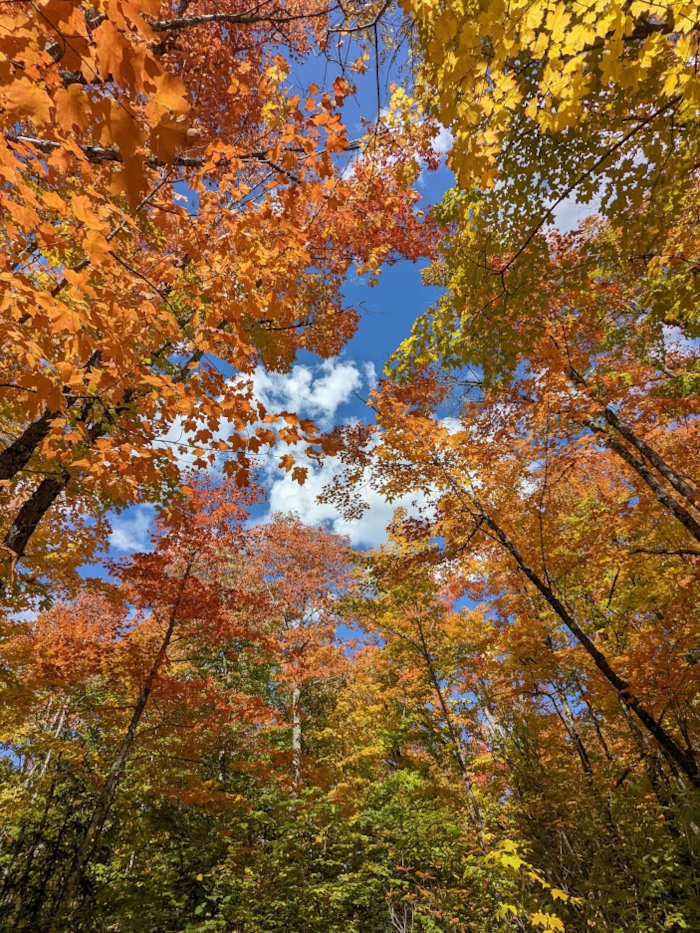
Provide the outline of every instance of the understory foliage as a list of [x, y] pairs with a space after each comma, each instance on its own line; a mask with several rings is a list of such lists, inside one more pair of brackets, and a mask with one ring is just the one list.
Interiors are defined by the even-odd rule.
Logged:
[[[671, 562], [662, 582], [646, 571], [642, 554], [614, 585], [585, 553], [586, 525], [599, 514], [589, 500], [567, 518], [581, 550], [567, 584], [568, 599], [617, 671], [630, 685], [617, 692], [542, 600], [522, 586], [492, 537], [467, 555], [468, 518], [454, 498], [440, 505], [461, 533], [451, 556], [407, 516], [398, 514], [388, 544], [374, 553], [354, 557], [344, 540], [292, 517], [247, 527], [254, 492], [229, 483], [195, 486], [179, 506], [163, 513], [150, 550], [111, 566], [112, 582], [86, 585], [71, 603], [57, 604], [6, 637], [2, 717], [2, 927], [26, 930], [267, 931], [508, 930], [690, 930], [697, 922], [697, 828], [692, 780], [638, 718], [637, 697], [681, 749], [696, 735], [697, 659], [691, 624], [694, 605], [683, 561]], [[595, 582], [613, 608], [597, 614]], [[658, 608], [653, 614], [640, 606], [639, 587]], [[560, 555], [552, 549], [548, 573], [558, 577]]]
[[[678, 933], [700, 929], [700, 552], [698, 290], [700, 6], [691, 0], [512, 0], [402, 0], [401, 11], [384, 2], [148, 0], [6, 2], [0, 11], [0, 610], [0, 929], [49, 933], [503, 933], [510, 931]], [[441, 296], [417, 321], [369, 398], [372, 418], [323, 433], [293, 411], [267, 412], [253, 393], [256, 371], [288, 372], [299, 351], [334, 357], [354, 332], [359, 314], [343, 300], [346, 275], [375, 276], [397, 258], [430, 260], [423, 275]], [[286, 443], [278, 464], [302, 484], [310, 459], [337, 458], [325, 499], [350, 519], [361, 513], [366, 489], [400, 502], [381, 547], [360, 553], [328, 528], [309, 527], [295, 514], [260, 519], [266, 491], [254, 482], [257, 452]], [[109, 533], [109, 512], [150, 502], [157, 516], [145, 550], [92, 570]], [[388, 59], [403, 61], [411, 92], [395, 87], [349, 132], [353, 81]], [[454, 185], [427, 217], [418, 210], [419, 172], [436, 166], [439, 125], [450, 132]]]

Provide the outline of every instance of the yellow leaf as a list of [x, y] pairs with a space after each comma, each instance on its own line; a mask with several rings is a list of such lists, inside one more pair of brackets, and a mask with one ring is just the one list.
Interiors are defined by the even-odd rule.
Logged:
[[565, 902], [570, 899], [570, 895], [566, 892], [560, 889], [556, 888], [552, 888], [550, 893], [553, 899], [555, 900], [559, 899]]
[[559, 931], [559, 933], [564, 933], [565, 928], [563, 922], [555, 915], [546, 914], [539, 911], [530, 916], [530, 920], [533, 925], [542, 927], [547, 930], [554, 931]]

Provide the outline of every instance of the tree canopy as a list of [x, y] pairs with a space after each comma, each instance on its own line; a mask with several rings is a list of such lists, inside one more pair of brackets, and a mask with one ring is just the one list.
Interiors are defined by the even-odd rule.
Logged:
[[[700, 749], [698, 225], [700, 9], [697, 2], [403, 0], [398, 8], [382, 0], [176, 0], [10, 0], [0, 11], [0, 535], [0, 928], [38, 933], [421, 933], [534, 931], [680, 933], [700, 926]], [[301, 407], [271, 405], [259, 390], [260, 378], [293, 378], [298, 357], [333, 360], [365, 323], [350, 295], [402, 261], [419, 262], [435, 303], [416, 295], [416, 320], [355, 417], [324, 431]], [[331, 520], [280, 510], [270, 494], [270, 463], [299, 485], [330, 475], [322, 498]], [[144, 541], [120, 556], [106, 554], [114, 514], [147, 503], [155, 515]], [[396, 505], [383, 544], [367, 550], [339, 533], [375, 501]], [[425, 172], [439, 167], [446, 139], [452, 181], [439, 202], [424, 209]]]

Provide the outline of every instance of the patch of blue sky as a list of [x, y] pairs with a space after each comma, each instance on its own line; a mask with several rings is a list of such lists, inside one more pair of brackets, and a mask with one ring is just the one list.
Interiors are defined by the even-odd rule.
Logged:
[[[323, 430], [338, 424], [371, 419], [371, 412], [364, 401], [390, 355], [409, 334], [413, 321], [439, 298], [439, 289], [423, 285], [420, 273], [426, 262], [397, 261], [383, 269], [375, 287], [351, 272], [343, 290], [345, 305], [361, 311], [357, 332], [338, 357], [327, 362], [303, 350], [288, 374], [256, 374], [257, 390], [267, 395], [267, 401], [315, 420]], [[260, 474], [267, 498], [265, 504], [254, 511], [256, 521], [275, 512], [296, 512], [311, 524], [323, 525], [350, 537], [353, 546], [363, 548], [379, 545], [385, 538], [385, 529], [397, 505], [412, 508], [412, 497], [391, 504], [377, 493], [367, 491], [368, 505], [364, 518], [348, 523], [332, 506], [318, 502], [318, 494], [339, 468], [333, 457], [310, 469], [310, 478], [303, 488], [292, 482], [290, 476], [276, 466], [280, 451], [275, 449], [262, 458]], [[365, 74], [349, 71], [349, 65], [361, 52], [360, 43], [348, 35], [336, 58], [323, 56], [294, 67], [286, 83], [290, 92], [304, 95], [311, 84], [329, 88], [336, 76], [346, 75], [356, 86], [356, 92], [345, 101], [343, 115], [351, 138], [359, 138], [379, 116], [389, 99], [389, 86], [406, 75], [406, 56], [400, 53], [381, 65], [378, 84], [373, 50]], [[109, 541], [109, 556], [113, 557], [148, 549], [154, 511], [150, 506], [138, 505], [111, 515], [112, 530]], [[435, 172], [422, 171], [418, 186], [423, 210], [438, 202], [455, 179], [444, 164]], [[174, 449], [186, 467], [189, 458], [188, 440], [175, 424], [163, 442]], [[193, 212], [197, 207], [197, 194], [182, 184], [177, 191]], [[219, 360], [204, 358], [203, 365], [214, 366], [232, 379], [237, 375]], [[448, 130], [441, 131], [436, 145], [444, 154], [452, 142]], [[347, 153], [337, 156], [338, 165], [348, 164], [355, 154]], [[228, 433], [222, 424], [222, 437]]]

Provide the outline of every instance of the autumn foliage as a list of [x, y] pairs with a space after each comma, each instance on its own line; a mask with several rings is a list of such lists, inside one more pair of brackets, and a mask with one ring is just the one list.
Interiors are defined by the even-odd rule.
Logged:
[[[62, 509], [94, 510], [95, 498], [121, 504], [158, 498], [177, 482], [178, 455], [189, 453], [201, 467], [219, 455], [242, 486], [248, 482], [251, 456], [276, 439], [320, 450], [317, 433], [290, 411], [276, 431], [264, 422], [266, 413], [251, 395], [249, 378], [257, 366], [284, 371], [300, 348], [326, 356], [336, 354], [354, 330], [358, 312], [342, 304], [340, 286], [349, 268], [370, 274], [399, 255], [415, 258], [431, 251], [431, 234], [414, 209], [414, 154], [402, 143], [407, 131], [398, 116], [394, 129], [366, 126], [367, 134], [351, 141], [342, 120], [342, 106], [352, 86], [341, 73], [326, 88], [310, 82], [304, 95], [292, 89], [291, 63], [320, 53], [343, 25], [322, 3], [263, 4], [253, 12], [235, 2], [209, 10], [207, 4], [143, 4], [119, 1], [94, 7], [89, 3], [9, 4], [0, 19], [3, 49], [1, 106], [0, 175], [3, 191], [1, 480], [3, 484], [4, 560], [12, 562], [57, 546]], [[176, 444], [181, 428], [188, 434], [183, 446]]]
[[[5, 3], [0, 13], [0, 571], [0, 928], [9, 930], [225, 933], [421, 933], [527, 931], [693, 931], [700, 926], [700, 713], [698, 331], [698, 4], [553, 0], [504, 3], [364, 2], [197, 0], [39, 0]], [[342, 291], [350, 274], [374, 283], [384, 264], [424, 260], [424, 278], [441, 296], [419, 316], [368, 399], [368, 416], [324, 433], [297, 411], [268, 411], [254, 392], [256, 372], [287, 373], [300, 352], [333, 358], [354, 335], [360, 317]], [[270, 514], [259, 456], [272, 448], [279, 468], [303, 484], [314, 460], [334, 464], [324, 501], [350, 522], [366, 508], [366, 492], [398, 503], [383, 545], [369, 552], [295, 514]], [[111, 561], [103, 555], [115, 513], [147, 502], [156, 516], [142, 551]], [[437, 167], [440, 125], [455, 183], [431, 211], [420, 210], [421, 171]], [[356, 82], [374, 69], [371, 107], [356, 120]], [[381, 87], [381, 69], [399, 62], [406, 87]]]

